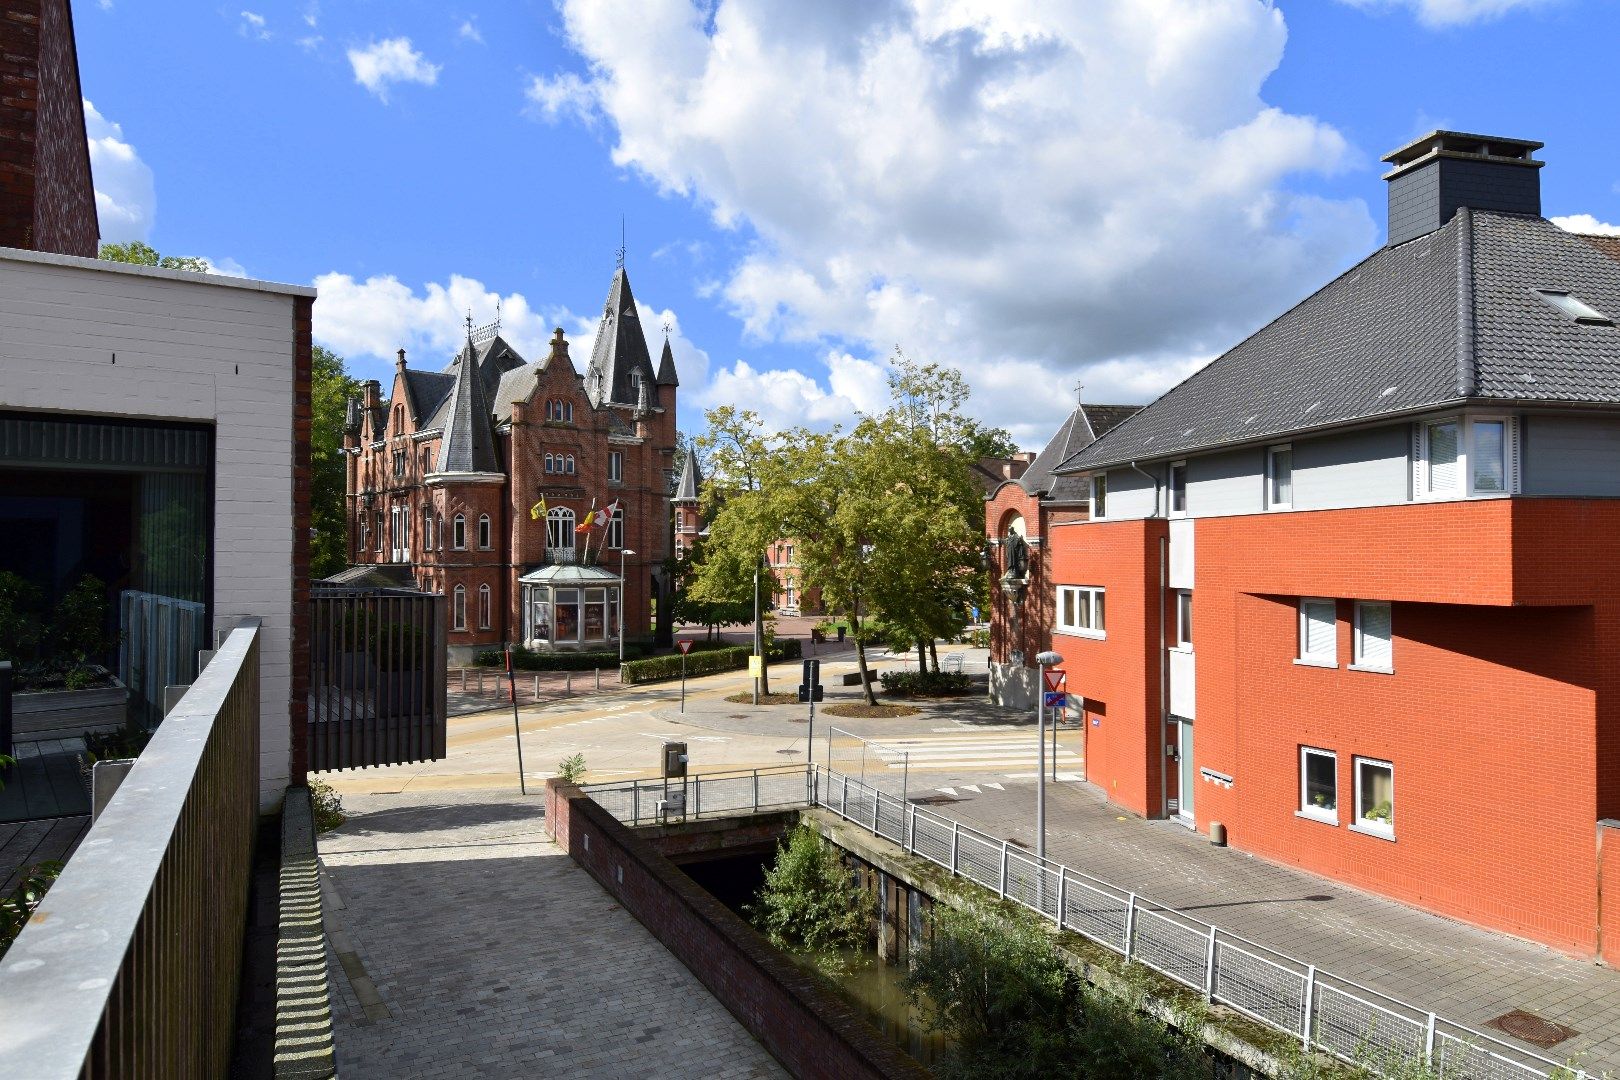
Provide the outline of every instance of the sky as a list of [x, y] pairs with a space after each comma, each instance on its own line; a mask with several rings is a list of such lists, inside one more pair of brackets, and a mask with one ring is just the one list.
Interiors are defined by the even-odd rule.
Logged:
[[221, 272], [317, 286], [314, 334], [359, 377], [389, 380], [396, 348], [415, 366], [442, 368], [464, 337], [464, 319], [501, 321], [503, 333], [532, 361], [559, 325], [582, 368], [621, 246], [645, 327], [667, 326], [680, 374], [679, 427], [699, 432], [705, 409], [725, 403], [755, 409], [769, 426], [829, 426], [886, 402], [885, 370], [895, 353], [960, 368], [973, 390], [969, 411], [1038, 449], [1081, 395], [1096, 403], [1147, 402], [1376, 248], [1384, 239], [1383, 154], [1436, 127], [1541, 140], [1543, 212], [1574, 228], [1613, 231], [1620, 222], [1620, 124], [1611, 75], [1620, 4], [1601, 0], [531, 0], [483, 5], [440, 0], [241, 0], [209, 6], [184, 0], [79, 0], [73, 11], [103, 240], [145, 240], [165, 254], [206, 256]]

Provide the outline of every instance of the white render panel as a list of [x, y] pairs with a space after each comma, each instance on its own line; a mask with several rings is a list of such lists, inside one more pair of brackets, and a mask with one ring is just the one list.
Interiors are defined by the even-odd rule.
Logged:
[[1169, 649], [1168, 653], [1169, 661], [1169, 709], [1172, 714], [1190, 720], [1195, 720], [1196, 684], [1195, 652], [1179, 649]]
[[1259, 447], [1193, 457], [1188, 460], [1188, 490], [1187, 503], [1189, 515], [1201, 517], [1257, 513], [1263, 509], [1263, 455]]
[[1331, 509], [1396, 504], [1408, 501], [1410, 472], [1411, 424], [1401, 423], [1352, 432], [1293, 441], [1293, 475], [1295, 509]]
[[1136, 470], [1126, 467], [1108, 470], [1108, 495], [1107, 520], [1138, 519], [1154, 516], [1156, 512], [1156, 488], [1153, 482]]
[[1169, 520], [1169, 587], [1173, 589], [1194, 589], [1195, 545], [1195, 520], [1188, 518], [1174, 518]]
[[1521, 426], [1521, 488], [1526, 494], [1580, 496], [1620, 496], [1620, 420], [1606, 417], [1538, 414], [1526, 417]]
[[216, 635], [247, 615], [261, 618], [261, 811], [278, 809], [290, 774], [290, 642], [292, 607], [292, 426], [294, 355], [294, 298], [307, 290], [0, 249], [0, 408], [75, 414], [207, 422], [215, 429], [214, 608]]

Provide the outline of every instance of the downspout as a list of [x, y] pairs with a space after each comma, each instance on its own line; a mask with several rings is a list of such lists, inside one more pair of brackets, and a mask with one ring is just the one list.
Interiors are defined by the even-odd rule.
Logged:
[[[1157, 655], [1160, 699], [1160, 710], [1158, 762], [1160, 777], [1160, 809], [1164, 816], [1168, 818], [1168, 783], [1166, 762], [1168, 755], [1168, 676], [1166, 642], [1166, 617], [1165, 613], [1167, 594], [1168, 536], [1161, 536], [1159, 540], [1158, 639]], [[1158, 517], [1160, 489], [1158, 478], [1140, 467], [1136, 461], [1130, 461], [1130, 467], [1150, 479], [1154, 486], [1154, 516]]]

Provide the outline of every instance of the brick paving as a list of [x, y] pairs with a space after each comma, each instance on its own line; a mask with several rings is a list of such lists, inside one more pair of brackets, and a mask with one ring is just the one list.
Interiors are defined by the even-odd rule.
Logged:
[[419, 796], [349, 796], [349, 823], [320, 839], [321, 859], [328, 882], [330, 976], [339, 1073], [346, 1080], [490, 1076], [775, 1078], [787, 1074], [675, 958], [543, 835], [540, 798], [480, 792]]

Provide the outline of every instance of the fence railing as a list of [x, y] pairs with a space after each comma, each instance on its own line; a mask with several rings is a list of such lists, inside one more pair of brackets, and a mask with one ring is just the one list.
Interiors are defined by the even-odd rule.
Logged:
[[160, 727], [0, 964], [0, 1043], [13, 1067], [36, 1079], [223, 1076], [229, 1068], [258, 811], [259, 783], [260, 626], [254, 619], [233, 630]]
[[1123, 956], [1146, 965], [1205, 997], [1300, 1039], [1304, 1046], [1385, 1073], [1414, 1060], [1428, 1060], [1446, 1080], [1522, 1080], [1533, 1077], [1586, 1077], [1584, 1072], [1327, 972], [1158, 903], [1022, 849], [1016, 842], [995, 838], [837, 771], [813, 767], [809, 800], [909, 852], [921, 856]]
[[131, 692], [133, 708], [143, 726], [154, 727], [163, 718], [164, 688], [191, 684], [196, 673], [198, 653], [209, 645], [205, 604], [142, 591], [126, 590], [119, 594], [120, 625], [119, 678]]
[[[718, 771], [665, 780], [658, 778], [583, 785], [583, 789], [600, 806], [625, 824], [636, 825], [671, 820], [810, 805], [809, 772], [803, 764], [747, 770]], [[667, 803], [671, 794], [684, 795], [684, 811], [660, 812], [659, 803]]]
[[308, 767], [315, 771], [386, 765], [442, 759], [446, 752], [446, 597], [401, 589], [349, 589], [317, 587], [311, 597], [311, 690], [308, 729]]
[[842, 728], [830, 727], [825, 737], [825, 761], [829, 770], [858, 778], [869, 786], [890, 791], [897, 788], [901, 799], [905, 800], [909, 794], [909, 751], [859, 736]]

